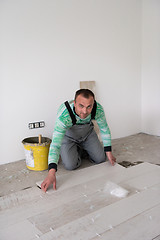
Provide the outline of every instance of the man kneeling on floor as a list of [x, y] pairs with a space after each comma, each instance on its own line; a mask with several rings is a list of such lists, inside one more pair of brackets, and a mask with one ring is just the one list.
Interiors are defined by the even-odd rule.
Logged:
[[[112, 154], [111, 143], [111, 136], [109, 128], [107, 124], [103, 108], [99, 103], [95, 101], [95, 97], [93, 92], [88, 89], [81, 89], [76, 92], [74, 101], [67, 101], [60, 106], [57, 114], [57, 118], [54, 129], [52, 142], [50, 146], [48, 162], [49, 162], [49, 170], [48, 175], [45, 179], [41, 185], [42, 190], [46, 192], [50, 184], [53, 184], [53, 189], [56, 189], [56, 174], [59, 157], [61, 155], [62, 162], [64, 166], [67, 170], [72, 170], [78, 168], [81, 164], [82, 155], [84, 150], [88, 155], [89, 159], [94, 163], [98, 164], [104, 162], [108, 159], [113, 166], [116, 160]], [[96, 120], [99, 127], [103, 145], [101, 144], [95, 131], [92, 119]]]

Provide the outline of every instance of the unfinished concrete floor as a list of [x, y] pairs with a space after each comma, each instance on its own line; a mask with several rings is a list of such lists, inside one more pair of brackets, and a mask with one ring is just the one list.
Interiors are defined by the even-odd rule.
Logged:
[[[50, 188], [46, 194], [36, 187], [36, 182], [42, 181], [47, 174], [47, 171], [41, 172], [36, 172], [28, 170], [25, 165], [25, 161], [21, 161], [14, 163], [0, 166], [1, 172], [0, 179], [1, 183], [0, 212], [0, 240], [22, 240], [36, 240], [37, 238], [43, 240], [66, 240], [105, 239], [114, 240], [120, 238], [124, 240], [160, 240], [160, 166], [160, 138], [143, 134], [139, 134], [125, 138], [113, 140], [113, 151], [118, 163], [125, 161], [126, 168], [117, 163], [113, 168], [109, 163], [103, 163], [95, 166], [85, 159], [80, 169], [73, 171], [66, 171], [60, 163], [57, 175], [57, 192]], [[116, 189], [111, 189], [112, 183], [124, 188], [130, 193], [124, 197], [114, 195]], [[127, 162], [145, 162], [129, 168]]]
[[[114, 155], [117, 159], [117, 163], [120, 163], [124, 161], [130, 163], [138, 162], [138, 161], [142, 162], [146, 162], [156, 164], [160, 164], [160, 137], [140, 133], [140, 134], [133, 135], [128, 137], [112, 140], [113, 152]], [[37, 172], [33, 171], [27, 169], [26, 165], [25, 160], [19, 161], [3, 165], [0, 165], [0, 181], [1, 185], [0, 192], [0, 196], [4, 196], [18, 191], [34, 187], [35, 183], [43, 179], [47, 176], [48, 171]], [[69, 172], [65, 170], [61, 162], [59, 162], [57, 176]], [[85, 167], [87, 167], [94, 165], [87, 160], [84, 160], [79, 170]], [[126, 165], [127, 167], [127, 163], [123, 163]]]

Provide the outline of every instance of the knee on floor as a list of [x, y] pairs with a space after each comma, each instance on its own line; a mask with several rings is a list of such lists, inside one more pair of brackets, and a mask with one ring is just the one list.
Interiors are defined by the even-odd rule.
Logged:
[[81, 162], [79, 161], [75, 162], [71, 162], [69, 161], [64, 163], [63, 161], [63, 164], [66, 170], [71, 170], [69, 171], [74, 170], [80, 166]]
[[106, 161], [106, 157], [105, 154], [101, 156], [99, 156], [98, 158], [91, 160], [95, 163], [98, 164]]

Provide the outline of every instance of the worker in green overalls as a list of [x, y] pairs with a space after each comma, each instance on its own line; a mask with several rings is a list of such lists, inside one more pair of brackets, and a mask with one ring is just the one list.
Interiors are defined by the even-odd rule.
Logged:
[[[109, 128], [106, 120], [105, 115], [103, 108], [99, 103], [95, 101], [95, 97], [93, 92], [88, 89], [81, 89], [76, 92], [75, 96], [74, 101], [67, 101], [60, 106], [58, 110], [57, 117], [53, 134], [52, 142], [50, 146], [48, 162], [49, 166], [49, 170], [48, 175], [41, 185], [42, 190], [46, 192], [50, 184], [53, 184], [53, 188], [56, 189], [56, 175], [57, 167], [59, 159], [59, 155], [61, 155], [62, 162], [65, 168], [69, 170], [72, 170], [77, 168], [81, 165], [82, 157], [85, 151], [92, 162], [96, 164], [109, 160], [113, 166], [116, 160], [112, 153], [111, 140], [111, 136]], [[103, 144], [102, 146], [94, 129], [94, 126], [92, 122], [93, 118], [97, 122], [100, 132]]]

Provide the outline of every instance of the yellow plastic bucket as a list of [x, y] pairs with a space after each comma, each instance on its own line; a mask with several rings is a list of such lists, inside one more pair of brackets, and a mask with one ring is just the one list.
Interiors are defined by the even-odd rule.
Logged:
[[39, 137], [32, 137], [24, 139], [22, 142], [24, 146], [25, 155], [26, 161], [26, 165], [28, 169], [36, 171], [42, 171], [48, 169], [48, 158], [49, 148], [51, 143], [51, 139], [44, 137], [43, 138], [40, 134]]

